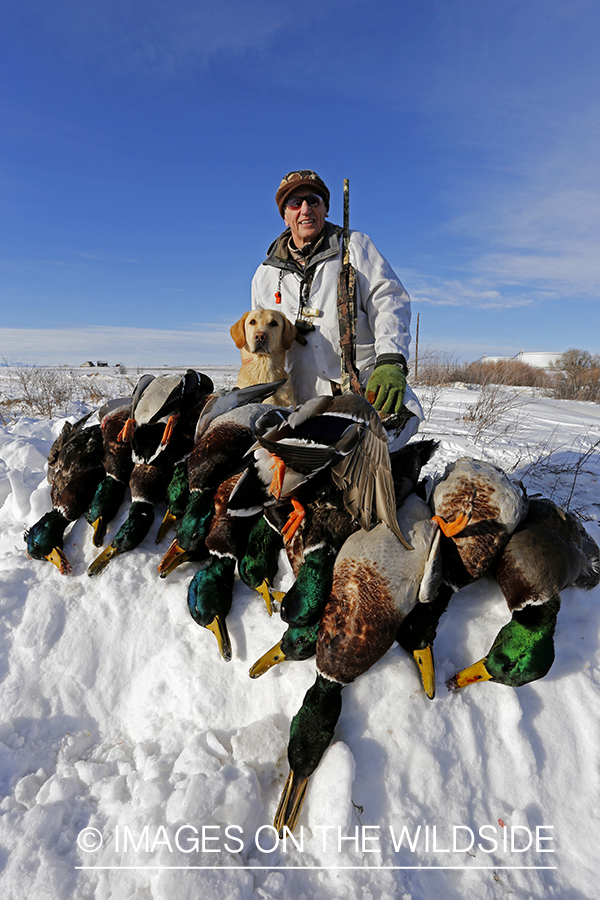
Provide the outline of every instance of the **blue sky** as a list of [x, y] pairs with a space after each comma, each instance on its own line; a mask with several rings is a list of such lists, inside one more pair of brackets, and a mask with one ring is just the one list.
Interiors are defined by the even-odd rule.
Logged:
[[13, 362], [72, 363], [99, 358], [140, 365], [235, 363], [239, 358], [228, 329], [249, 305], [251, 276], [283, 225], [273, 200], [280, 178], [292, 168], [315, 168], [332, 190], [331, 220], [341, 222], [342, 179], [351, 179], [351, 226], [367, 232], [397, 271], [420, 314], [420, 341], [464, 360], [528, 350], [562, 351], [574, 346], [600, 353], [600, 53], [600, 4], [591, 0], [305, 0], [301, 4], [278, 0], [85, 0], [4, 0], [0, 5], [0, 307], [0, 356]]

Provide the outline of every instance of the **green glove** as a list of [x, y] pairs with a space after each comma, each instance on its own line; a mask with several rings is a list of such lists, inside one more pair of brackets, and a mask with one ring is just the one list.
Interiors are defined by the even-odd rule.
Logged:
[[376, 410], [384, 414], [398, 413], [402, 407], [407, 381], [402, 368], [393, 364], [383, 364], [376, 367], [369, 379], [366, 388], [366, 397]]

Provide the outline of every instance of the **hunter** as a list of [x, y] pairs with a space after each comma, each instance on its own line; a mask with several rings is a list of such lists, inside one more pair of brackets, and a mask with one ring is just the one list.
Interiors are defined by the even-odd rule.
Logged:
[[[252, 282], [252, 307], [279, 309], [295, 324], [305, 341], [295, 342], [287, 355], [287, 364], [298, 404], [319, 395], [339, 392], [341, 357], [337, 299], [338, 277], [342, 264], [342, 228], [327, 221], [331, 191], [314, 171], [300, 170], [288, 173], [280, 183], [274, 199], [287, 228], [269, 247], [267, 258], [258, 268]], [[420, 404], [407, 383], [411, 309], [409, 296], [392, 268], [367, 235], [351, 230], [349, 239], [350, 261], [356, 272], [356, 337], [355, 354], [360, 383], [376, 409], [385, 414], [401, 414], [405, 417], [398, 446], [406, 442], [417, 430], [423, 414]]]

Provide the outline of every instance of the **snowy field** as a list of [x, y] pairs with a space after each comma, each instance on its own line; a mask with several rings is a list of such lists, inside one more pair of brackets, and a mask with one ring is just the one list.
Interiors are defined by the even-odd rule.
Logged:
[[[22, 533], [51, 508], [45, 472], [46, 456], [65, 419], [20, 417], [0, 427], [0, 895], [11, 900], [184, 900], [200, 898], [326, 900], [488, 900], [502, 898], [585, 900], [598, 897], [600, 762], [600, 591], [565, 590], [556, 633], [556, 662], [546, 678], [517, 690], [487, 682], [450, 695], [444, 680], [484, 655], [509, 614], [496, 582], [486, 578], [456, 595], [442, 620], [436, 641], [437, 697], [431, 702], [424, 695], [414, 662], [398, 646], [345, 692], [335, 739], [312, 778], [293, 844], [276, 845], [271, 825], [287, 772], [286, 751], [289, 725], [315, 675], [314, 661], [284, 663], [255, 681], [248, 677], [249, 667], [285, 630], [277, 615], [270, 619], [260, 598], [238, 581], [228, 622], [234, 659], [224, 663], [213, 636], [190, 619], [186, 603], [187, 586], [196, 568], [189, 562], [161, 581], [155, 569], [170, 540], [157, 547], [153, 541], [165, 508], [158, 509], [152, 532], [137, 550], [113, 560], [104, 573], [90, 580], [85, 571], [97, 554], [83, 518], [68, 531], [64, 543], [74, 574], [62, 577], [54, 566], [27, 558]], [[463, 454], [488, 458], [523, 480], [530, 494], [541, 493], [584, 513], [590, 535], [600, 541], [600, 465], [598, 452], [584, 454], [600, 437], [600, 406], [512, 394], [506, 410], [481, 432], [467, 409], [480, 399], [480, 391], [457, 386], [422, 394], [429, 417], [421, 433], [442, 441], [427, 471], [432, 474]], [[230, 385], [232, 369], [207, 369], [218, 384]], [[107, 535], [112, 536], [128, 513], [125, 503]], [[93, 376], [110, 380], [117, 394], [115, 370]], [[281, 566], [281, 585], [289, 586], [289, 573]]]

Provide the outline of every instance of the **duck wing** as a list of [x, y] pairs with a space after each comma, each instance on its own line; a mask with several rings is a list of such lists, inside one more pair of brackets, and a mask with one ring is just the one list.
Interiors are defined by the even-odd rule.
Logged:
[[282, 379], [274, 382], [259, 384], [240, 389], [216, 392], [208, 400], [204, 407], [196, 428], [195, 441], [199, 439], [213, 421], [218, 417], [232, 412], [239, 407], [252, 403], [260, 403], [276, 392], [279, 387], [286, 383], [287, 379]]
[[367, 425], [356, 424], [353, 431], [349, 430], [341, 443], [346, 451], [332, 467], [332, 476], [336, 485], [343, 490], [345, 508], [360, 522], [362, 529], [370, 530], [373, 514], [379, 522], [384, 522], [405, 546], [408, 546], [401, 533], [396, 516], [396, 500], [386, 433], [377, 413], [372, 409]]
[[176, 375], [163, 375], [155, 378], [148, 384], [135, 405], [132, 402], [132, 409], [133, 415], [138, 425], [153, 424], [166, 415], [174, 406], [181, 393], [181, 378]]
[[151, 382], [155, 380], [155, 376], [149, 374], [145, 374], [140, 377], [131, 397], [131, 415], [133, 416], [143, 394], [150, 384]]
[[404, 542], [397, 522], [394, 486], [386, 433], [378, 415], [370, 403], [360, 396], [351, 393], [338, 396], [326, 396], [314, 398], [301, 406], [282, 423], [266, 434], [256, 434], [258, 444], [282, 460], [286, 467], [281, 497], [289, 496], [305, 481], [330, 467], [332, 480], [342, 492], [346, 509], [367, 531], [371, 526], [374, 513], [377, 520], [385, 522], [399, 539]]

